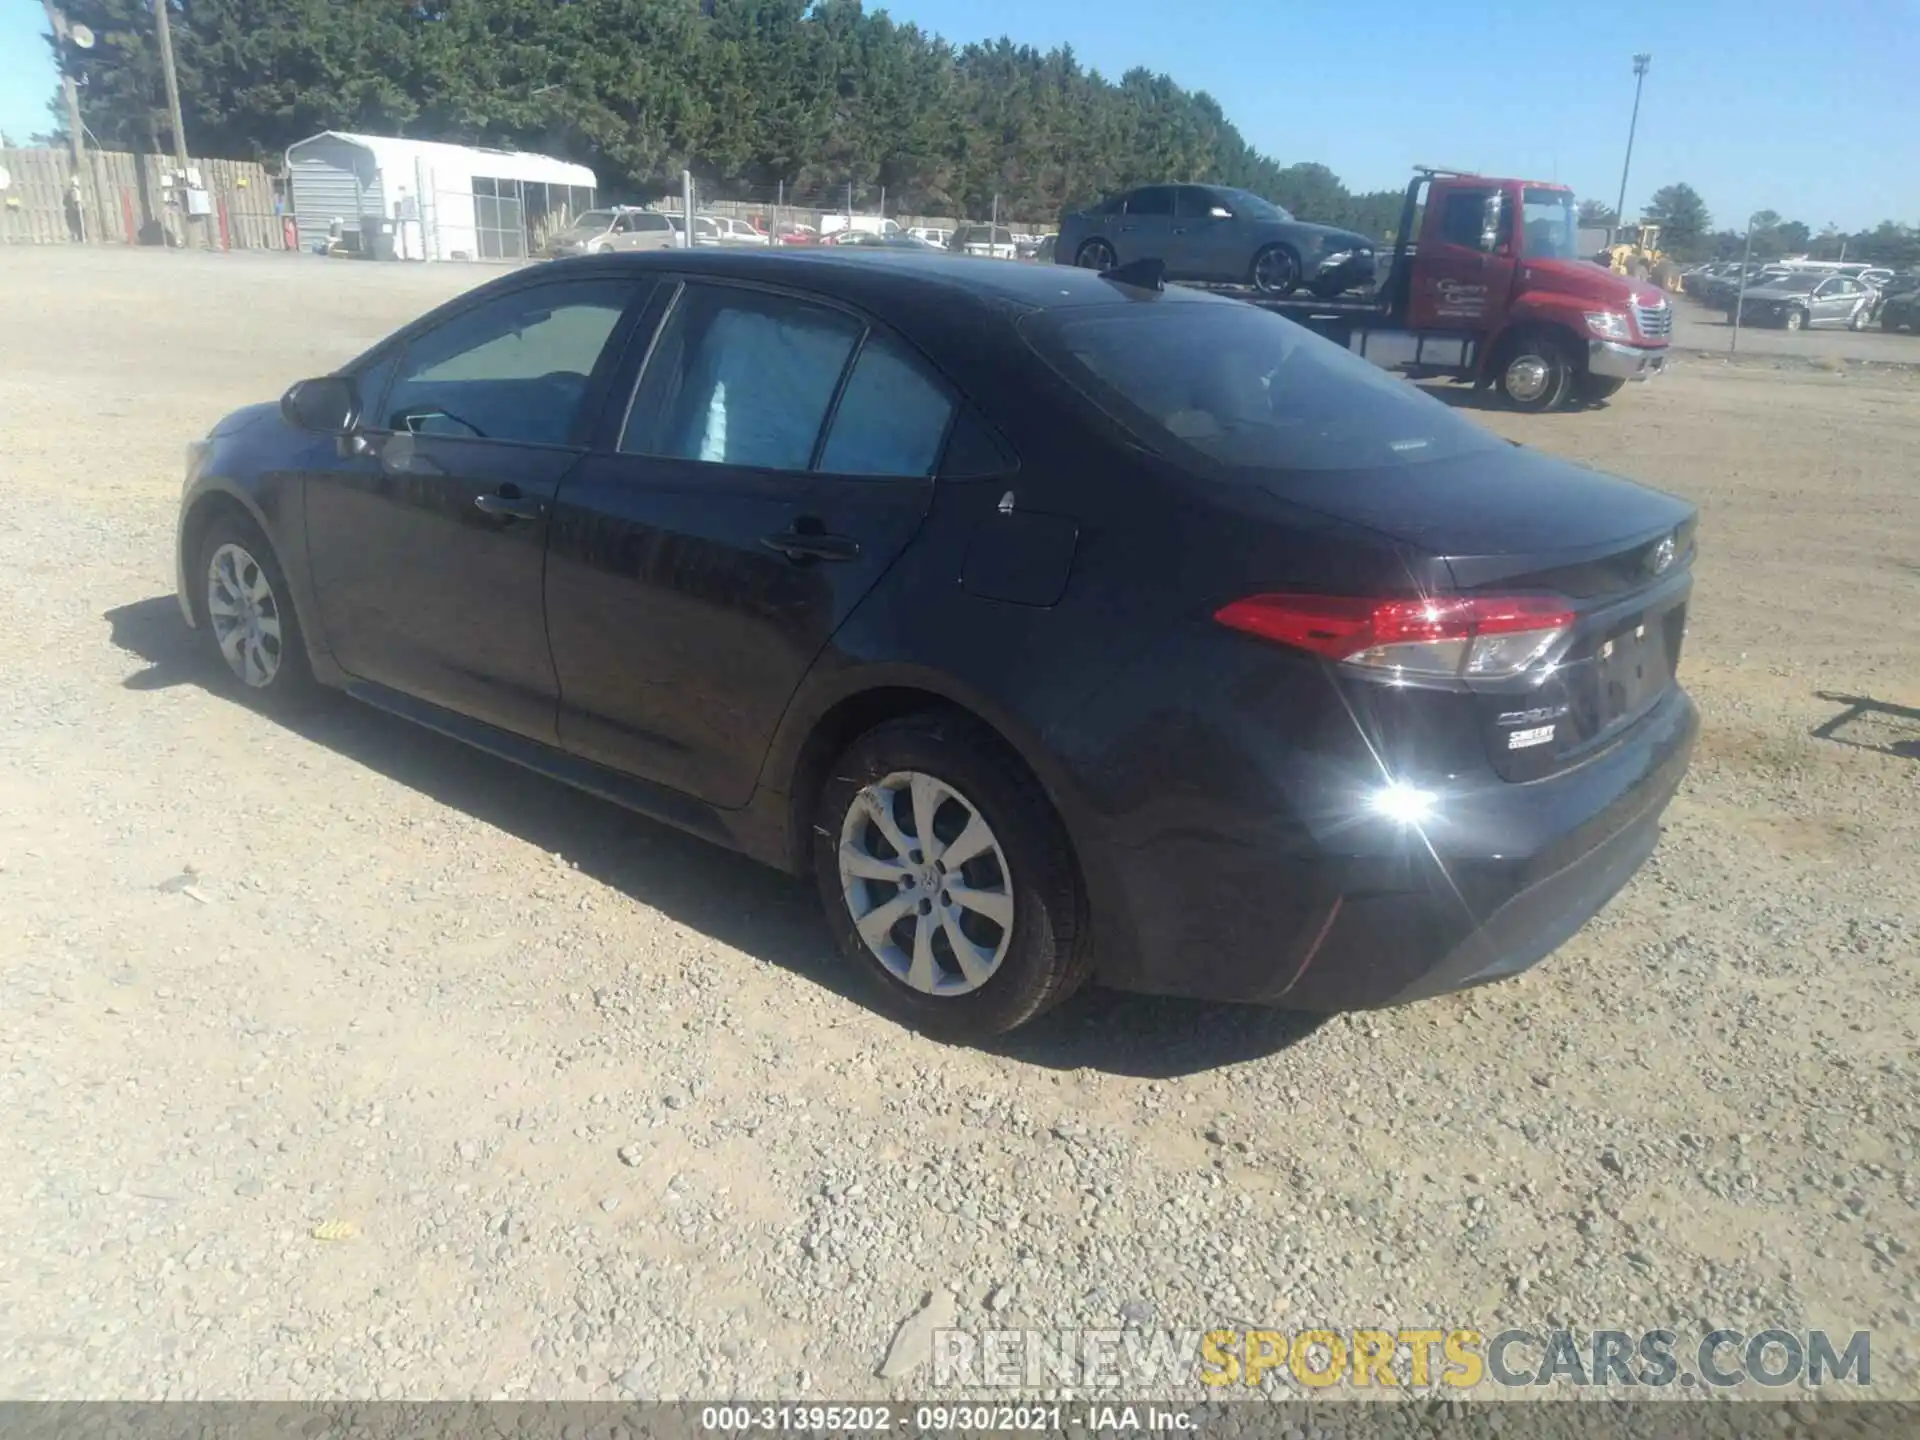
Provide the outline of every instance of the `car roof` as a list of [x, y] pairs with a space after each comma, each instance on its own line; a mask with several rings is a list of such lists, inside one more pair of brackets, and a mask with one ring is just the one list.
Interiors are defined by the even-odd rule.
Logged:
[[581, 273], [597, 269], [712, 276], [809, 288], [852, 304], [886, 308], [968, 300], [993, 308], [1056, 309], [1144, 300], [1158, 303], [1238, 305], [1238, 301], [1177, 287], [1156, 293], [1118, 287], [1089, 269], [1056, 265], [1022, 265], [954, 255], [851, 245], [841, 254], [838, 247], [798, 251], [699, 249], [570, 258], [548, 263]]

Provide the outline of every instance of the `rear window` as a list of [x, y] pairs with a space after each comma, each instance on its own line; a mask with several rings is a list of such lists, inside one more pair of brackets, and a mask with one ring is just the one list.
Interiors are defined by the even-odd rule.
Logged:
[[1038, 312], [1020, 323], [1026, 342], [1075, 388], [1151, 450], [1204, 469], [1326, 471], [1402, 466], [1495, 450], [1504, 442], [1419, 389], [1281, 316], [1238, 302], [1147, 302]]

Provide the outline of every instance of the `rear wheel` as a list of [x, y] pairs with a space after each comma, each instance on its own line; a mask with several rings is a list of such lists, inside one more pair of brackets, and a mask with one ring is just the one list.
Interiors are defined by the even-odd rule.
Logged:
[[1574, 397], [1586, 404], [1604, 403], [1618, 393], [1627, 382], [1624, 378], [1599, 376], [1584, 372], [1576, 378], [1574, 385]]
[[1496, 385], [1507, 404], [1517, 410], [1536, 413], [1550, 411], [1564, 403], [1573, 384], [1574, 372], [1564, 347], [1549, 335], [1527, 332], [1508, 344], [1499, 369]]
[[1863, 305], [1855, 310], [1849, 318], [1849, 329], [1856, 332], [1864, 330], [1868, 323], [1868, 312], [1867, 307]]
[[1105, 240], [1092, 239], [1082, 245], [1076, 256], [1076, 263], [1079, 267], [1105, 271], [1116, 268], [1117, 258], [1113, 249]]
[[860, 737], [831, 766], [818, 806], [813, 835], [815, 879], [841, 952], [863, 976], [878, 1004], [904, 1023], [948, 1039], [985, 1038], [1011, 1030], [1068, 997], [1082, 983], [1090, 964], [1084, 896], [1064, 830], [1034, 783], [995, 737], [961, 714], [934, 712], [888, 721]]
[[264, 535], [249, 519], [230, 513], [215, 519], [208, 527], [199, 553], [200, 606], [206, 629], [229, 677], [249, 700], [278, 709], [310, 701], [316, 690], [288, 583]]
[[1299, 257], [1286, 245], [1272, 245], [1258, 252], [1251, 267], [1251, 279], [1254, 287], [1263, 294], [1276, 297], [1285, 297], [1300, 286], [1302, 272]]

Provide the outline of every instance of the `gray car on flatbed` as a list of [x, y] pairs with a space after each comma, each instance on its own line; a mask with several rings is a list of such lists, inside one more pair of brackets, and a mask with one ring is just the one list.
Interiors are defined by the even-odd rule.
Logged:
[[1282, 208], [1251, 192], [1224, 186], [1192, 184], [1146, 185], [1063, 217], [1055, 252], [1056, 260], [1102, 271], [1148, 259], [1163, 262], [1167, 279], [1253, 286], [1267, 296], [1285, 296], [1303, 287], [1315, 296], [1333, 297], [1375, 279], [1375, 241], [1355, 232], [1298, 220]]

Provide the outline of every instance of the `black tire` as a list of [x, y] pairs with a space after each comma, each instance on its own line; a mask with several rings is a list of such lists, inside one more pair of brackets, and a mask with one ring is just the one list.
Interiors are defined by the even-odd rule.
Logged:
[[1559, 408], [1567, 400], [1576, 374], [1564, 346], [1551, 336], [1541, 332], [1526, 332], [1516, 337], [1505, 346], [1497, 365], [1495, 383], [1504, 401], [1510, 408], [1527, 413], [1545, 413]]
[[1249, 270], [1250, 283], [1262, 294], [1278, 298], [1291, 294], [1301, 285], [1302, 268], [1299, 256], [1291, 247], [1283, 244], [1268, 245], [1255, 255]]
[[1790, 332], [1800, 331], [1806, 328], [1807, 318], [1806, 312], [1796, 307], [1788, 310], [1783, 319], [1783, 327]]
[[[856, 739], [831, 765], [816, 807], [812, 839], [815, 878], [831, 930], [842, 954], [862, 977], [878, 1007], [909, 1026], [944, 1039], [977, 1041], [1010, 1031], [1063, 1001], [1082, 985], [1092, 966], [1085, 895], [1064, 829], [1031, 776], [995, 735], [958, 712], [930, 711], [887, 721]], [[916, 988], [888, 968], [860, 934], [840, 866], [842, 836], [865, 790], [905, 771], [933, 777], [956, 793], [963, 803], [937, 812], [936, 821], [957, 824], [969, 804], [986, 824], [1005, 864], [985, 858], [1013, 906], [1002, 958], [983, 984], [965, 993], [938, 995]], [[944, 945], [942, 971], [957, 979], [952, 944], [936, 935], [928, 948]], [[878, 907], [906, 893], [904, 889], [856, 897]], [[896, 923], [913, 930], [915, 910], [908, 908]], [[869, 819], [865, 833], [871, 839], [879, 830]], [[903, 838], [917, 840], [901, 820]], [[970, 873], [964, 883], [981, 883]]]
[[1116, 268], [1118, 258], [1109, 242], [1097, 238], [1086, 241], [1076, 253], [1075, 262], [1078, 267], [1104, 271]]
[[1588, 373], [1582, 373], [1576, 377], [1574, 384], [1574, 397], [1584, 404], [1604, 403], [1618, 393], [1628, 383], [1625, 379], [1617, 377], [1598, 376]]
[[1880, 328], [1886, 333], [1898, 333], [1903, 327], [1895, 317], [1890, 315], [1883, 315], [1879, 321]]
[[[194, 604], [213, 659], [230, 690], [251, 703], [273, 710], [289, 710], [310, 704], [320, 692], [312, 672], [289, 584], [269, 542], [252, 519], [229, 511], [213, 519], [202, 538], [192, 579]], [[259, 615], [272, 620], [276, 635], [259, 639], [258, 653], [271, 656], [271, 672], [262, 683], [242, 672], [244, 663], [228, 658], [212, 609], [211, 576], [217, 560], [253, 591]]]
[[1868, 315], [1867, 308], [1863, 306], [1856, 309], [1849, 318], [1849, 330], [1856, 332], [1864, 330], [1868, 324]]

